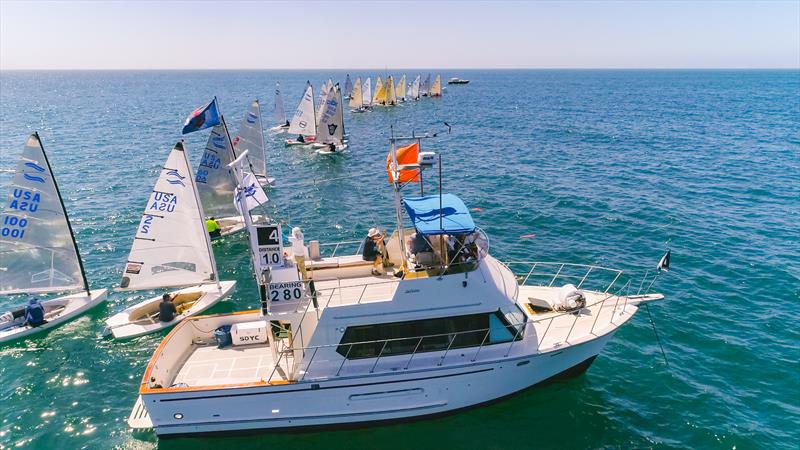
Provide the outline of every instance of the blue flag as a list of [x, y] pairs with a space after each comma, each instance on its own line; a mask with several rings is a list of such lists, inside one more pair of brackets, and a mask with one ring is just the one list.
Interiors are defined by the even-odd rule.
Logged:
[[181, 134], [185, 134], [197, 131], [220, 124], [220, 118], [215, 97], [213, 100], [204, 106], [194, 110], [186, 120]]

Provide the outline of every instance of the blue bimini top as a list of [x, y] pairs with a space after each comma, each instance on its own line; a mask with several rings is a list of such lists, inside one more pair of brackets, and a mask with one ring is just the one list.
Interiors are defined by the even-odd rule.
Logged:
[[452, 194], [443, 194], [441, 198], [441, 208], [439, 195], [416, 197], [408, 197], [403, 199], [404, 206], [418, 233], [425, 235], [460, 234], [471, 233], [476, 228], [473, 220], [466, 206], [461, 199]]

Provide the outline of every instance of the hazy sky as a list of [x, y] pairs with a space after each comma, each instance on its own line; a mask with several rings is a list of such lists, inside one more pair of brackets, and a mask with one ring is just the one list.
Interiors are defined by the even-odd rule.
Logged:
[[724, 1], [704, 2], [509, 2], [356, 2], [280, 3], [207, 1], [117, 2], [23, 2], [0, 0], [0, 69], [222, 69], [251, 68], [730, 68], [800, 68], [800, 0], [765, 2]]

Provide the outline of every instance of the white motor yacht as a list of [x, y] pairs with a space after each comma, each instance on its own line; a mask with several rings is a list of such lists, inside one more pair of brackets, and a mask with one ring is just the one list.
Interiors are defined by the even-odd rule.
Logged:
[[261, 296], [261, 309], [189, 318], [178, 324], [157, 348], [145, 370], [129, 424], [135, 428], [152, 428], [158, 436], [264, 429], [280, 429], [385, 422], [450, 413], [496, 400], [543, 382], [584, 372], [622, 325], [631, 320], [642, 303], [663, 298], [660, 294], [627, 295], [630, 284], [621, 271], [590, 265], [544, 262], [501, 262], [490, 255], [487, 235], [476, 226], [465, 204], [453, 194], [401, 196], [401, 187], [413, 186], [414, 176], [431, 163], [430, 154], [417, 154], [416, 164], [408, 164], [408, 153], [400, 160], [392, 140], [390, 175], [394, 187], [397, 228], [378, 249], [387, 262], [378, 264], [362, 259], [362, 247], [350, 255], [337, 255], [339, 244], [330, 252], [319, 251], [319, 245], [312, 240], [304, 271], [284, 259], [280, 225], [262, 226], [251, 232], [251, 244]]

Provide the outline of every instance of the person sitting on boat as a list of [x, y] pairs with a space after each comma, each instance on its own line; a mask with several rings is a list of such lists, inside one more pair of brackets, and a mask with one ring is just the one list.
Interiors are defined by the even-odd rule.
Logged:
[[303, 135], [298, 135], [297, 142], [301, 143], [305, 143], [305, 139]]
[[333, 143], [329, 143], [328, 146], [328, 150], [333, 153], [334, 152], [336, 152], [336, 145]]
[[308, 278], [305, 262], [305, 256], [304, 235], [299, 227], [294, 227], [289, 238], [290, 244], [291, 242], [293, 256], [298, 270], [303, 280], [307, 280]]
[[163, 294], [161, 303], [159, 305], [159, 320], [162, 322], [171, 322], [175, 317], [177, 313], [177, 309], [172, 300], [172, 296], [168, 293]]
[[206, 227], [210, 237], [213, 238], [221, 236], [221, 228], [218, 223], [213, 216], [206, 219], [205, 224], [206, 222]]
[[25, 308], [25, 319], [26, 323], [32, 327], [37, 327], [45, 323], [46, 323], [45, 316], [45, 311], [43, 306], [39, 300], [37, 296], [31, 296], [28, 303]]
[[290, 120], [289, 122], [288, 118], [283, 126], [285, 128], [289, 128], [290, 126]]
[[371, 228], [368, 233], [368, 235], [364, 240], [362, 255], [364, 260], [373, 262], [371, 271], [372, 275], [383, 275], [382, 252], [380, 246], [381, 241], [383, 240], [383, 236], [377, 228]]

